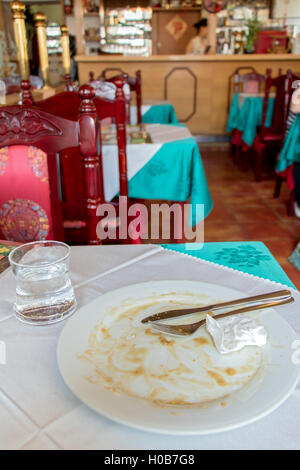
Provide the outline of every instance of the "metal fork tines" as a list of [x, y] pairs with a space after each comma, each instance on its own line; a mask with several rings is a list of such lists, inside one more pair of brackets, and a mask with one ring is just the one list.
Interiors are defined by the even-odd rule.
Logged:
[[[202, 326], [206, 324], [206, 319], [202, 319], [202, 320], [195, 323], [178, 325], [161, 323], [162, 322], [150, 322], [153, 329], [157, 330], [170, 335], [183, 336], [187, 336], [191, 335]], [[244, 313], [278, 306], [283, 305], [294, 302], [294, 297], [290, 297], [285, 299], [281, 300], [267, 302], [263, 304], [250, 306], [245, 307], [240, 309], [236, 309], [225, 313], [213, 316], [217, 319]]]

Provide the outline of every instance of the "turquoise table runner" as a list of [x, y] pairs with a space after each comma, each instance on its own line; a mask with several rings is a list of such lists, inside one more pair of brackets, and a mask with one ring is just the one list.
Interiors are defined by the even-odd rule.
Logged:
[[284, 171], [291, 165], [295, 162], [300, 162], [300, 115], [298, 114], [295, 119], [292, 125], [286, 138], [278, 159], [276, 166], [276, 171], [279, 173]]
[[267, 248], [262, 242], [248, 242], [226, 242], [204, 243], [203, 247], [197, 250], [189, 249], [187, 244], [169, 244], [161, 245], [165, 248], [187, 254], [204, 260], [213, 262], [239, 271], [283, 284], [292, 287], [296, 288]]
[[142, 116], [142, 122], [150, 124], [152, 123], [167, 124], [177, 124], [178, 122], [174, 107], [169, 103], [162, 104], [152, 105]]
[[[226, 131], [231, 132], [236, 129], [242, 132], [242, 141], [249, 146], [253, 146], [252, 145], [256, 136], [257, 128], [262, 123], [263, 105], [264, 97], [251, 96], [245, 97], [241, 109], [239, 106], [239, 94], [235, 93], [233, 98], [228, 118]], [[268, 104], [266, 119], [266, 127], [270, 127], [272, 123], [274, 104], [274, 98], [270, 98]]]
[[144, 167], [135, 174], [129, 182], [129, 196], [133, 198], [175, 201], [189, 201], [193, 208], [189, 223], [193, 226], [202, 220], [201, 214], [196, 211], [196, 205], [200, 204], [204, 205], [204, 219], [209, 214], [213, 206], [213, 202], [209, 191], [201, 157], [197, 143], [192, 137], [186, 139], [165, 143]]

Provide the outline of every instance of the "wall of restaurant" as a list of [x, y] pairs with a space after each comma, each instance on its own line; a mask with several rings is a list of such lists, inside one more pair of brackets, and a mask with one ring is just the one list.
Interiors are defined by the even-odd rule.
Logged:
[[282, 18], [286, 15], [287, 18], [298, 18], [300, 21], [300, 4], [299, 0], [289, 0], [285, 1], [279, 0], [275, 0], [273, 8], [273, 17], [278, 18]]

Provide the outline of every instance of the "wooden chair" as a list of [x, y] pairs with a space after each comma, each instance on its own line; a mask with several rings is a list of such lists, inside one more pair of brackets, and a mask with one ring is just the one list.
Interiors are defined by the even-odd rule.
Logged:
[[[19, 93], [21, 90], [21, 81], [20, 76], [16, 76], [14, 77], [5, 77], [3, 80], [6, 86], [6, 93], [7, 95], [15, 93]], [[42, 88], [43, 84], [43, 83], [42, 79], [38, 76], [30, 76], [29, 79], [32, 89], [38, 89]]]
[[[275, 78], [272, 78], [272, 71], [268, 68], [267, 73], [266, 86], [263, 107], [262, 124], [258, 134], [253, 145], [255, 155], [254, 172], [256, 181], [260, 181], [262, 177], [262, 165], [264, 153], [268, 146], [269, 150], [272, 146], [277, 153], [284, 139], [286, 124], [291, 96], [290, 91], [292, 80], [292, 75], [289, 70], [286, 75], [281, 75]], [[271, 89], [275, 89], [275, 96], [274, 109], [271, 127], [266, 127], [266, 121], [268, 102], [270, 95]]]
[[[109, 82], [114, 83], [121, 78], [125, 81], [123, 82], [128, 84], [130, 88], [130, 91], [134, 91], [136, 94], [137, 118], [138, 124], [141, 125], [142, 123], [142, 109], [141, 111], [142, 103], [142, 88], [141, 71], [139, 70], [135, 72], [135, 77], [131, 77], [126, 73], [120, 69], [112, 68], [108, 68], [103, 70], [101, 74], [96, 80], [108, 81]], [[129, 99], [126, 104], [127, 108], [127, 115], [128, 123], [130, 123], [130, 105], [131, 103]], [[119, 72], [118, 74], [108, 78], [107, 75], [108, 72]], [[95, 81], [95, 77], [93, 72], [90, 72], [90, 81]]]
[[46, 239], [64, 240], [64, 225], [59, 184], [59, 177], [57, 165], [57, 155], [65, 149], [75, 148], [82, 159], [83, 165], [85, 218], [81, 221], [84, 228], [85, 243], [94, 244], [100, 243], [96, 233], [98, 218], [96, 214], [97, 205], [101, 202], [100, 195], [99, 157], [97, 152], [98, 132], [98, 121], [95, 107], [92, 100], [94, 95], [93, 89], [88, 86], [81, 87], [79, 91], [79, 117], [75, 120], [71, 120], [51, 114], [32, 105], [29, 82], [22, 82], [23, 94], [23, 106], [1, 107], [0, 114], [0, 238], [24, 242]]
[[[230, 108], [232, 99], [232, 90], [234, 90], [234, 93], [238, 93], [242, 92], [256, 95], [261, 92], [266, 80], [265, 75], [260, 74], [252, 67], [246, 67], [238, 67], [230, 76], [228, 82], [228, 113]], [[242, 169], [247, 170], [248, 166], [248, 149], [244, 149], [242, 153], [242, 160], [240, 154], [240, 150], [242, 149], [243, 145], [239, 131], [234, 131], [232, 137], [232, 154], [234, 155], [234, 159], [237, 164], [241, 163]], [[247, 72], [242, 74], [241, 72]]]
[[[122, 78], [115, 81], [116, 87], [116, 97], [114, 101], [109, 101], [98, 97], [94, 97], [95, 92], [89, 85], [88, 88], [93, 90], [93, 105], [97, 114], [99, 121], [106, 118], [110, 117], [114, 118], [116, 125], [118, 152], [120, 194], [124, 203], [130, 204], [128, 193], [127, 162], [126, 149], [126, 117], [125, 100], [123, 89], [124, 84]], [[75, 148], [63, 151], [60, 156], [62, 194], [64, 203], [64, 213], [66, 218], [82, 212], [82, 203], [84, 192], [84, 182], [82, 176], [82, 161], [77, 149]], [[60, 93], [35, 104], [42, 109], [46, 109], [52, 114], [72, 120], [76, 120], [76, 111], [80, 97], [76, 91]], [[68, 238], [71, 242], [81, 243], [79, 228], [69, 225]], [[102, 202], [104, 202], [104, 183], [101, 163], [99, 172], [100, 174], [100, 197]], [[114, 206], [117, 214], [119, 210], [118, 203], [118, 199], [113, 201], [106, 201]], [[140, 243], [139, 239], [126, 238], [123, 243]], [[100, 162], [102, 162], [102, 145], [100, 145]], [[101, 128], [99, 122], [100, 139], [101, 144]]]
[[[247, 67], [240, 67], [235, 70], [230, 76], [228, 80], [228, 103], [227, 101], [228, 113], [231, 105], [232, 97], [232, 90], [235, 93], [243, 92], [246, 93], [258, 93], [262, 90], [262, 85], [265, 83], [266, 77], [260, 74], [256, 71], [254, 67], [251, 66]], [[241, 75], [241, 73], [239, 73], [243, 71], [247, 72]]]

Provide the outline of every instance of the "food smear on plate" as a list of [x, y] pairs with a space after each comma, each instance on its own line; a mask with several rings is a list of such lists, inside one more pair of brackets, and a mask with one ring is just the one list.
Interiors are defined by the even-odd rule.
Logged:
[[[170, 309], [186, 307], [207, 305], [207, 299], [192, 293], [171, 293], [162, 295], [156, 295], [136, 301], [129, 300], [109, 310], [91, 332], [86, 350], [78, 355], [79, 359], [88, 362], [90, 374], [87, 378], [90, 383], [105, 387], [109, 390], [144, 399], [159, 405], [202, 405], [215, 400], [221, 400], [246, 386], [253, 380], [263, 366], [263, 348], [255, 346], [246, 346], [242, 350], [224, 355], [219, 354], [210, 335], [203, 326], [193, 336], [175, 338], [153, 330], [146, 324], [140, 323], [145, 311], [149, 309], [161, 309], [162, 302], [165, 309]], [[192, 322], [194, 317], [190, 316], [183, 321]], [[198, 314], [194, 318], [198, 320], [202, 317]], [[210, 303], [217, 299], [209, 299]]]

